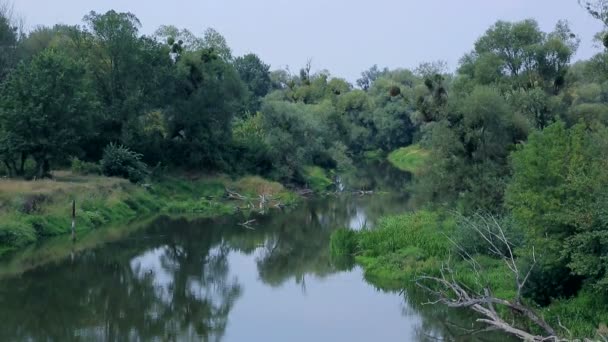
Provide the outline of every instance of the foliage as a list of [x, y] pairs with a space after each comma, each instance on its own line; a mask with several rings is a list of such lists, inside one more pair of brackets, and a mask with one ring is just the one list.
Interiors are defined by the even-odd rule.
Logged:
[[308, 187], [316, 192], [322, 192], [327, 190], [333, 183], [333, 182], [327, 175], [324, 169], [320, 167], [314, 166], [308, 166], [303, 168], [303, 177], [305, 182]]
[[[22, 173], [24, 160], [29, 156], [33, 157], [37, 164], [37, 178], [49, 175], [52, 161], [65, 157], [68, 153], [78, 151], [79, 145], [90, 130], [89, 125], [95, 105], [88, 88], [84, 66], [58, 51], [47, 50], [37, 55], [29, 64], [21, 63], [5, 85], [2, 97], [3, 106], [0, 115], [0, 152], [5, 163], [14, 174]], [[21, 167], [17, 166], [16, 158], [21, 159]]]
[[247, 86], [249, 93], [249, 98], [247, 108], [246, 110], [251, 113], [254, 113], [259, 110], [261, 98], [267, 95], [270, 89], [271, 85], [270, 73], [269, 72], [270, 66], [266, 64], [255, 54], [248, 54], [241, 57], [237, 57], [234, 62], [234, 66], [239, 74], [240, 78]]
[[87, 162], [81, 160], [74, 156], [71, 161], [71, 169], [72, 173], [82, 175], [98, 175], [102, 174], [102, 170], [100, 165], [96, 163]]
[[134, 183], [138, 183], [144, 180], [148, 174], [148, 169], [146, 164], [141, 161], [141, 155], [121, 145], [110, 144], [104, 149], [104, 153], [101, 162], [101, 168], [104, 175], [112, 177], [122, 177]]
[[533, 134], [526, 145], [513, 154], [514, 175], [507, 193], [507, 203], [518, 221], [527, 224], [530, 242], [537, 246], [546, 260], [550, 260], [554, 268], [569, 267], [575, 275], [584, 276], [599, 289], [605, 286], [607, 273], [604, 262], [606, 248], [605, 201], [605, 188], [608, 182], [604, 169], [608, 160], [604, 149], [608, 142], [608, 137], [605, 126], [589, 132], [582, 123], [567, 129], [562, 121], [547, 127], [544, 131]]

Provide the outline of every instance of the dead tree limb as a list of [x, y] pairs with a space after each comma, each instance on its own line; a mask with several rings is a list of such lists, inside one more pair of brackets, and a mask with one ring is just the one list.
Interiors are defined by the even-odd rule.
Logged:
[[237, 224], [247, 229], [254, 230], [256, 230], [250, 225], [256, 221], [255, 219], [253, 219]]
[[[528, 271], [523, 273], [518, 264], [513, 251], [514, 246], [509, 240], [503, 228], [493, 216], [478, 215], [473, 219], [460, 216], [461, 224], [474, 231], [487, 243], [489, 252], [504, 262], [508, 270], [512, 273], [515, 280], [516, 296], [512, 301], [494, 297], [490, 288], [486, 285], [482, 285], [481, 276], [481, 268], [474, 257], [452, 239], [448, 238], [455, 246], [458, 253], [471, 267], [474, 272], [477, 290], [472, 289], [456, 279], [454, 270], [450, 267], [450, 260], [441, 265], [438, 276], [422, 276], [415, 282], [418, 286], [433, 294], [436, 299], [424, 304], [442, 304], [450, 307], [469, 308], [482, 315], [477, 321], [495, 329], [501, 330], [527, 341], [566, 341], [558, 337], [556, 330], [545, 321], [543, 317], [522, 302], [522, 292], [536, 265], [536, 260], [534, 248], [531, 250], [533, 262]], [[508, 307], [510, 311], [532, 323], [543, 331], [543, 335], [535, 335], [504, 320], [494, 306]]]

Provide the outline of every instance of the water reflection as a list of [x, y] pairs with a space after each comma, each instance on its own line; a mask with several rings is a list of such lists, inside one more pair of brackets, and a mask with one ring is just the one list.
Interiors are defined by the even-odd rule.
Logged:
[[[244, 218], [230, 217], [213, 220], [195, 220], [160, 218], [144, 229], [135, 231], [128, 237], [91, 250], [75, 252], [73, 258], [66, 258], [34, 269], [19, 276], [0, 280], [0, 341], [89, 341], [93, 340], [116, 341], [238, 341], [247, 340], [306, 341], [347, 340], [351, 341], [426, 340], [438, 338], [473, 340], [470, 333], [456, 330], [455, 326], [471, 326], [470, 314], [437, 306], [420, 305], [427, 298], [415, 289], [408, 289], [403, 293], [382, 291], [364, 282], [361, 270], [351, 264], [339, 264], [329, 258], [329, 235], [337, 227], [372, 227], [380, 216], [407, 210], [406, 199], [397, 195], [357, 196], [344, 195], [307, 201], [296, 208], [255, 217], [255, 230], [245, 229], [238, 225]], [[379, 188], [383, 179], [401, 179], [377, 173], [378, 177], [365, 182]], [[360, 183], [345, 188], [360, 188]]]

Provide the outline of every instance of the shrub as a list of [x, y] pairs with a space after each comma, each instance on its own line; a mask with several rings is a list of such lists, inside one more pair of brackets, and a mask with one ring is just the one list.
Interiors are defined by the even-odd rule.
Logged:
[[144, 180], [148, 174], [147, 165], [141, 161], [142, 155], [132, 151], [126, 147], [121, 145], [109, 144], [104, 150], [101, 162], [101, 168], [104, 175], [109, 176], [113, 176], [125, 178], [135, 184]]
[[102, 172], [100, 164], [83, 161], [74, 156], [71, 161], [71, 169], [72, 173], [82, 175], [100, 175]]
[[10, 221], [11, 222], [0, 223], [0, 244], [5, 245], [20, 247], [36, 241], [36, 232], [33, 227], [24, 222], [20, 220]]

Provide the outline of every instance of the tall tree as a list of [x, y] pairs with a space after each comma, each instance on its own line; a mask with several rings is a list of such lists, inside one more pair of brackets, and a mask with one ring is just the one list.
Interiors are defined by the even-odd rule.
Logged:
[[271, 87], [271, 82], [269, 70], [270, 66], [266, 64], [255, 54], [247, 54], [247, 55], [235, 58], [234, 65], [240, 76], [247, 86], [249, 93], [249, 99], [247, 109], [250, 113], [255, 113], [260, 107], [261, 100], [269, 91]]
[[51, 169], [51, 163], [79, 150], [79, 143], [90, 133], [89, 126], [91, 122], [95, 101], [91, 96], [90, 85], [87, 79], [84, 65], [69, 58], [64, 54], [52, 49], [39, 53], [29, 64], [21, 63], [6, 83], [3, 93], [0, 119], [3, 135], [1, 140], [5, 163], [13, 172], [17, 172], [14, 161], [10, 159], [16, 157], [6, 152], [17, 152], [23, 162], [23, 156], [32, 156], [36, 162], [37, 177], [47, 177]]
[[169, 111], [169, 128], [170, 148], [174, 164], [190, 167], [213, 169], [226, 166], [226, 154], [231, 138], [231, 123], [233, 116], [242, 105], [245, 94], [245, 87], [233, 66], [221, 59], [212, 48], [184, 54], [177, 64], [177, 74], [175, 100]]

